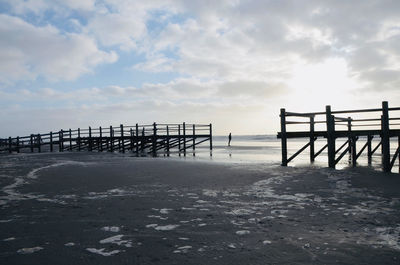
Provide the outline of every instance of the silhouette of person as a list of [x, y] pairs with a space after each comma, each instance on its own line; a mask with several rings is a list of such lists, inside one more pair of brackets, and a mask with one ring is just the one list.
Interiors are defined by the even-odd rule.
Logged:
[[231, 133], [229, 133], [228, 140], [228, 146], [230, 146], [231, 141], [232, 137]]

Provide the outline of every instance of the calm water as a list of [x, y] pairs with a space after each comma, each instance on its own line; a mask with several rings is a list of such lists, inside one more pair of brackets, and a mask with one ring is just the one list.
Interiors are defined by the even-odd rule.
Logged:
[[[230, 148], [228, 145], [228, 136], [213, 136], [213, 147], [212, 156], [210, 156], [209, 146], [208, 141], [196, 149], [195, 159], [215, 160], [221, 162], [234, 162], [257, 163], [264, 162], [268, 164], [281, 164], [281, 145], [280, 140], [274, 135], [265, 135], [237, 136], [233, 135]], [[371, 165], [368, 165], [367, 150], [365, 149], [362, 155], [357, 160], [358, 166], [370, 166], [380, 170], [381, 162], [380, 147], [373, 156]], [[309, 147], [288, 164], [291, 166], [309, 166]], [[308, 142], [304, 139], [289, 139], [288, 144], [288, 158]], [[317, 157], [313, 166], [322, 167], [327, 167], [328, 160], [327, 153], [327, 148]], [[341, 160], [337, 166], [338, 170], [339, 169], [351, 166], [349, 162], [349, 155], [346, 154]], [[326, 139], [318, 139], [315, 143], [315, 152], [321, 149], [326, 143]], [[367, 140], [361, 137], [357, 143], [358, 152], [364, 145]], [[397, 141], [391, 141], [391, 154], [395, 153], [397, 146]], [[335, 148], [339, 148], [346, 140], [337, 139]], [[399, 166], [397, 161], [393, 168], [392, 172], [399, 172]], [[377, 140], [373, 140], [372, 149], [380, 142]], [[188, 151], [187, 158], [193, 157], [192, 153]], [[343, 148], [340, 154], [346, 148]]]

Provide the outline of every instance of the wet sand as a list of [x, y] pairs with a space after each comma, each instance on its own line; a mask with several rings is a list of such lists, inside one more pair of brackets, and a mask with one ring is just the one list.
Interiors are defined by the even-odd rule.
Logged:
[[265, 163], [218, 163], [179, 158], [138, 158], [116, 154], [37, 154], [2, 156], [0, 164], [0, 264], [400, 264], [400, 176], [396, 174], [386, 174], [363, 168], [336, 171], [324, 168], [287, 168]]

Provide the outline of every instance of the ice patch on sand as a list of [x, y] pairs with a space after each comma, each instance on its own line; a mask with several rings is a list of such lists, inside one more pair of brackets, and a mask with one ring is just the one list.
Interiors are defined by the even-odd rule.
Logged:
[[170, 214], [168, 213], [174, 209], [164, 208], [162, 210], [161, 208], [159, 212], [162, 214]]
[[155, 230], [160, 231], [168, 231], [176, 229], [176, 228], [180, 226], [178, 225], [174, 225], [170, 224], [172, 225], [158, 226], [154, 227]]
[[218, 192], [217, 190], [203, 189], [203, 195], [211, 197], [216, 197], [218, 196]]
[[106, 226], [102, 228], [101, 229], [101, 230], [109, 232], [119, 232], [120, 230], [120, 228], [116, 226]]
[[172, 252], [174, 253], [187, 253], [188, 251], [188, 250], [192, 249], [192, 246], [181, 246], [183, 247], [179, 247], [174, 251]]
[[255, 213], [256, 212], [250, 209], [241, 208], [237, 209], [234, 209], [230, 211], [224, 213], [237, 216], [250, 215]]
[[382, 245], [385, 245], [391, 248], [398, 250], [400, 250], [400, 226], [396, 226], [398, 227], [380, 227], [376, 228], [376, 232], [378, 233], [378, 237], [379, 239], [378, 243]]
[[243, 235], [250, 234], [250, 231], [246, 230], [240, 230], [235, 232], [237, 233], [235, 234], [239, 235]]
[[112, 244], [121, 245], [127, 247], [132, 247], [132, 241], [128, 240], [122, 240], [122, 237], [125, 235], [117, 235], [115, 236], [114, 236], [98, 241], [102, 244]]
[[38, 246], [37, 247], [27, 248], [23, 248], [18, 250], [17, 252], [20, 254], [31, 254], [39, 251], [43, 249], [42, 247]]
[[92, 253], [97, 254], [104, 256], [112, 256], [121, 252], [120, 250], [114, 250], [109, 252], [103, 251], [106, 249], [104, 248], [99, 249], [93, 248], [86, 248], [86, 250]]

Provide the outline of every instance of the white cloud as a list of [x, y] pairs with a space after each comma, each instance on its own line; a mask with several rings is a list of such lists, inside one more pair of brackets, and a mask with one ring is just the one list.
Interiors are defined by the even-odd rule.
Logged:
[[7, 82], [23, 79], [34, 79], [40, 74], [51, 80], [72, 80], [85, 73], [91, 72], [93, 67], [102, 63], [111, 63], [116, 61], [117, 55], [113, 52], [106, 52], [99, 50], [94, 40], [84, 35], [72, 33], [62, 35], [54, 26], [36, 27], [16, 17], [0, 14], [0, 35], [2, 36], [0, 40], [0, 66], [1, 72], [0, 77], [0, 81]]

